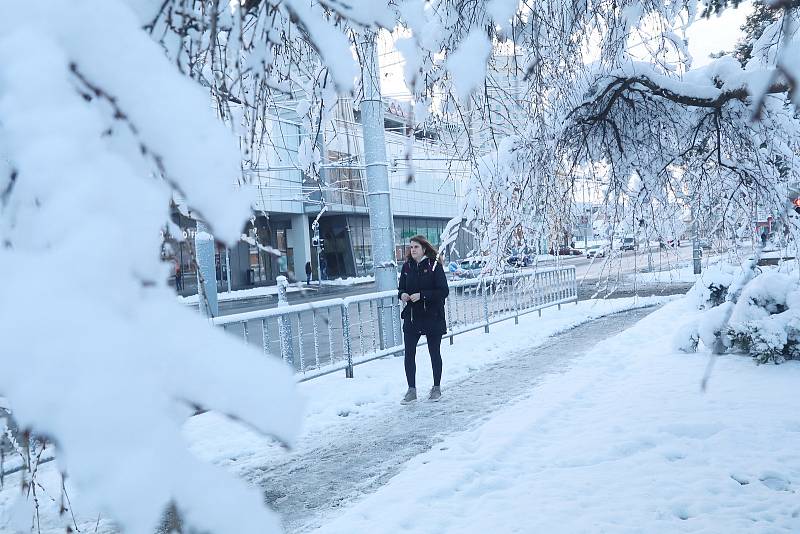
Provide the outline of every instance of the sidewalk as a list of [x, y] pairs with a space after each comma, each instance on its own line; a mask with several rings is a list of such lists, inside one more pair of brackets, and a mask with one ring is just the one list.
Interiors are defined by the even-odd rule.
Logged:
[[800, 362], [757, 366], [747, 356], [727, 355], [717, 358], [706, 394], [699, 387], [709, 359], [708, 353], [682, 354], [671, 349], [674, 332], [698, 313], [684, 300], [678, 300], [655, 312], [621, 334], [600, 342], [564, 374], [552, 374], [532, 386], [529, 397], [487, 416], [482, 424], [452, 435], [405, 464], [401, 471], [378, 489], [342, 511], [333, 511], [321, 519], [320, 534], [353, 532], [472, 533], [495, 532], [637, 532], [658, 533], [693, 532], [800, 532], [800, 451], [797, 446], [800, 429], [794, 401], [800, 374]]
[[[266, 490], [269, 503], [282, 514], [287, 532], [302, 532], [321, 525], [342, 506], [351, 504], [378, 490], [405, 469], [406, 465], [419, 455], [448, 449], [444, 444], [449, 436], [477, 426], [500, 409], [526, 398], [551, 374], [564, 372], [581, 357], [593, 342], [616, 333], [652, 311], [650, 307], [598, 319], [548, 339], [543, 345], [533, 348], [516, 348], [515, 353], [474, 373], [444, 382], [443, 399], [436, 403], [426, 402], [427, 386], [419, 389], [420, 400], [409, 406], [400, 405], [395, 398], [381, 413], [358, 418], [341, 426], [327, 443], [292, 454], [289, 459], [257, 469], [250, 480]], [[369, 532], [381, 526], [370, 525], [368, 530], [344, 527], [343, 532]], [[422, 473], [415, 484], [431, 477], [436, 470]], [[419, 376], [422, 384], [430, 383], [429, 376]], [[398, 358], [395, 363], [402, 367], [402, 360]], [[387, 526], [386, 531], [400, 532]], [[403, 385], [401, 381], [399, 389], [402, 396]], [[340, 417], [350, 417], [342, 411]]]
[[[650, 306], [663, 300], [644, 298], [586, 302], [543, 311], [541, 319], [532, 313], [520, 319], [520, 326], [508, 321], [492, 326], [490, 335], [477, 331], [458, 336], [454, 345], [443, 345], [445, 369], [443, 382], [446, 399], [437, 405], [420, 402], [417, 406], [402, 407], [397, 403], [405, 390], [402, 358], [388, 358], [357, 367], [354, 379], [349, 380], [338, 374], [325, 376], [298, 386], [306, 397], [305, 429], [295, 450], [289, 453], [268, 438], [212, 412], [188, 419], [183, 431], [192, 449], [200, 458], [235, 472], [245, 479], [264, 486], [269, 501], [285, 512], [298, 511], [288, 532], [333, 509], [344, 499], [352, 501], [377, 488], [406, 464], [412, 454], [424, 452], [429, 447], [405, 448], [397, 454], [398, 462], [386, 464], [391, 470], [379, 477], [356, 470], [373, 486], [362, 486], [359, 481], [342, 473], [357, 467], [370, 453], [352, 454], [345, 445], [345, 463], [327, 461], [322, 455], [352, 441], [372, 435], [376, 441], [390, 435], [393, 430], [411, 431], [422, 446], [427, 437], [413, 430], [416, 417], [428, 408], [453, 411], [455, 417], [463, 417], [444, 429], [449, 433], [461, 431], [466, 425], [475, 425], [475, 409], [459, 414], [458, 395], [469, 395], [469, 388], [461, 390], [460, 382], [481, 375], [481, 371], [519, 354], [518, 343], [527, 339], [528, 348], [546, 343], [552, 336], [593, 319], [637, 306]], [[61, 488], [57, 461], [40, 466], [37, 478], [41, 485], [38, 489], [55, 499], [39, 499], [42, 533], [53, 534], [64, 532], [65, 519], [59, 517], [57, 503]], [[67, 487], [78, 527], [83, 531], [105, 534], [117, 534], [114, 525], [102, 514], [98, 517], [97, 511], [67, 480]], [[285, 470], [288, 488], [297, 491], [300, 474], [318, 472], [328, 466], [336, 470], [328, 472], [335, 480], [343, 476], [347, 485], [310, 486], [290, 495], [270, 478], [263, 480], [269, 465]], [[29, 526], [31, 503], [11, 509], [10, 505], [19, 493], [20, 473], [6, 477], [0, 493], [0, 531], [7, 511]], [[418, 359], [418, 384], [422, 393], [430, 386], [430, 365], [425, 348], [420, 348]], [[394, 449], [388, 445], [380, 449], [382, 456], [375, 456], [376, 461], [391, 460]], [[386, 414], [397, 414], [411, 418], [396, 427]], [[303, 465], [290, 463], [303, 456], [311, 462]], [[478, 419], [490, 414], [478, 404]], [[504, 405], [506, 396], [494, 394], [495, 401]], [[324, 501], [303, 500], [305, 494]], [[444, 438], [444, 434], [436, 434], [435, 440]], [[306, 505], [317, 506], [309, 510]]]
[[[279, 511], [286, 522], [287, 532], [299, 532], [322, 523], [325, 514], [376, 490], [415, 456], [431, 449], [437, 442], [476, 424], [496, 410], [528, 394], [531, 386], [548, 373], [563, 372], [568, 363], [587, 351], [596, 341], [612, 334], [650, 310], [610, 319], [597, 318], [639, 306], [650, 306], [664, 300], [650, 298], [587, 302], [545, 311], [542, 318], [531, 315], [523, 317], [517, 327], [511, 321], [491, 326], [491, 333], [473, 332], [457, 337], [454, 346], [444, 345], [443, 401], [435, 404], [420, 401], [410, 407], [398, 404], [405, 390], [402, 358], [388, 358], [357, 367], [353, 381], [336, 374], [299, 385], [308, 402], [304, 433], [296, 448], [289, 455], [267, 439], [242, 429], [213, 413], [193, 418], [185, 427], [187, 438], [198, 456], [231, 469], [265, 490], [268, 502]], [[423, 347], [417, 357], [417, 380], [420, 396], [424, 398], [431, 383], [430, 361]]]

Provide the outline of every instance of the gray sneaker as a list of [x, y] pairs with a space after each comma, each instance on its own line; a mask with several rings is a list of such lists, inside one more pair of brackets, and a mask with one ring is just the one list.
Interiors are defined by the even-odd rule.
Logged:
[[433, 386], [430, 391], [428, 399], [430, 401], [436, 401], [440, 400], [441, 396], [441, 391], [440, 386]]
[[409, 387], [404, 397], [401, 402], [401, 404], [407, 404], [411, 402], [416, 400], [417, 398], [416, 388], [412, 387]]

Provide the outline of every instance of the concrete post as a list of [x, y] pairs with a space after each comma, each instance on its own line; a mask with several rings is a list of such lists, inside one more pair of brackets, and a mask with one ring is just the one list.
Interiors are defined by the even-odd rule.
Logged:
[[[383, 105], [381, 97], [379, 68], [376, 47], [376, 33], [368, 30], [363, 33], [362, 52], [362, 81], [364, 97], [360, 105], [362, 128], [363, 133], [367, 182], [367, 193], [376, 287], [377, 292], [397, 289], [397, 273], [394, 255], [394, 233], [385, 142]], [[394, 337], [392, 327], [383, 330], [383, 346], [391, 346], [391, 341]], [[393, 325], [390, 307], [381, 311], [383, 325]]]
[[207, 317], [216, 317], [218, 313], [218, 302], [215, 257], [215, 242], [213, 237], [209, 232], [208, 225], [198, 220], [196, 224], [195, 243], [197, 269], [199, 310]]
[[[279, 327], [279, 333], [281, 353], [282, 359], [294, 368], [291, 318], [282, 314], [278, 319]], [[289, 306], [287, 295], [288, 281], [286, 277], [281, 275], [276, 278], [278, 293], [278, 308]]]
[[350, 330], [349, 310], [347, 305], [342, 305], [342, 312], [343, 338], [343, 346], [346, 359], [348, 363], [345, 369], [346, 373], [346, 378], [353, 378], [354, 376]]

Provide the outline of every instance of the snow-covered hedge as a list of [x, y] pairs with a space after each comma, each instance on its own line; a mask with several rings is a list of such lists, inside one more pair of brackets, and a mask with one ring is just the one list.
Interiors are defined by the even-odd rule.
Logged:
[[760, 363], [781, 363], [788, 359], [798, 359], [800, 355], [798, 344], [800, 337], [800, 285], [796, 274], [770, 271], [757, 276], [744, 290], [734, 309], [727, 332], [728, 340], [726, 344], [739, 351], [748, 353]]
[[741, 271], [740, 267], [735, 266], [728, 264], [717, 264], [709, 267], [703, 274], [702, 277], [688, 292], [687, 297], [695, 299], [698, 309], [708, 309], [723, 304], [726, 300], [729, 288]]
[[[798, 271], [789, 269], [784, 272], [773, 269], [760, 272], [744, 287], [740, 296], [735, 304], [726, 300], [730, 288], [741, 273], [741, 267], [723, 265], [710, 272], [695, 284], [689, 294], [690, 298], [696, 299], [698, 308], [706, 310], [699, 322], [686, 325], [675, 336], [675, 347], [685, 352], [695, 352], [701, 343], [706, 347], [711, 347], [717, 338], [721, 337], [724, 345], [730, 352], [747, 353], [759, 363], [782, 363], [787, 360], [800, 359], [800, 279]], [[723, 324], [726, 313], [733, 306], [728, 324]]]

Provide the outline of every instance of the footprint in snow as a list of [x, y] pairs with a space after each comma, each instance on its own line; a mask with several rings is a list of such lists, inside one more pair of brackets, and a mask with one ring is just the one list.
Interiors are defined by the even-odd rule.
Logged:
[[747, 485], [751, 482], [747, 476], [740, 473], [734, 473], [729, 476], [733, 479], [733, 480], [737, 482], [741, 485], [743, 486]]
[[772, 471], [765, 471], [758, 479], [767, 487], [775, 491], [791, 491], [791, 482], [779, 473]]
[[677, 423], [668, 425], [662, 426], [660, 430], [678, 437], [682, 437], [696, 439], [707, 439], [723, 430], [724, 426], [719, 424], [691, 423]]

